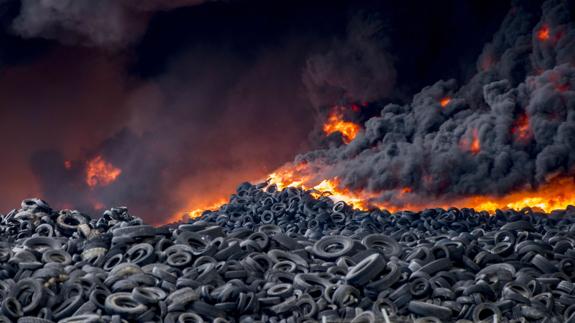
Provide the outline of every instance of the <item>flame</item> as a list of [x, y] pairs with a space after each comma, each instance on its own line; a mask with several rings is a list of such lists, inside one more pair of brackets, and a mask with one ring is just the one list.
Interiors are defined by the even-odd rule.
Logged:
[[445, 97], [441, 99], [440, 102], [441, 107], [445, 107], [450, 103], [451, 99], [451, 97]]
[[514, 192], [504, 196], [495, 198], [484, 196], [479, 196], [468, 198], [465, 202], [465, 207], [471, 207], [477, 210], [483, 210], [493, 212], [497, 209], [509, 209], [520, 210], [526, 207], [537, 208], [545, 212], [549, 212], [560, 209], [564, 209], [571, 205], [575, 205], [575, 189], [575, 182], [572, 177], [559, 177], [545, 184], [541, 185], [538, 189], [525, 189]]
[[342, 107], [335, 106], [329, 114], [327, 120], [323, 126], [323, 130], [326, 135], [329, 135], [335, 132], [341, 133], [343, 141], [347, 144], [353, 140], [361, 129], [360, 126], [352, 122], [343, 120]]
[[[299, 163], [282, 167], [269, 175], [267, 181], [269, 185], [276, 185], [279, 190], [289, 187], [295, 187], [309, 191], [312, 196], [316, 198], [328, 196], [335, 201], [342, 201], [356, 209], [367, 210], [378, 208], [394, 212], [403, 210], [418, 211], [428, 208], [440, 208], [447, 209], [451, 207], [462, 208], [471, 208], [477, 211], [486, 211], [492, 214], [498, 209], [503, 210], [509, 209], [518, 210], [528, 207], [546, 212], [566, 208], [575, 203], [575, 187], [575, 181], [573, 177], [557, 177], [536, 188], [530, 187], [520, 189], [503, 196], [477, 195], [454, 199], [444, 199], [440, 200], [418, 197], [416, 191], [411, 187], [402, 187], [392, 190], [380, 192], [355, 191], [342, 187], [338, 178], [324, 179], [317, 182], [314, 176], [314, 171], [308, 164]], [[195, 218], [200, 216], [204, 210], [213, 210], [228, 202], [226, 198], [222, 198], [211, 203], [203, 203], [196, 208], [182, 214], [190, 218]], [[394, 197], [393, 201], [381, 201], [377, 199], [384, 193], [391, 193]], [[170, 218], [167, 223], [178, 221], [183, 217], [181, 213]]]
[[222, 205], [227, 203], [228, 199], [222, 197], [216, 200], [209, 202], [203, 202], [195, 204], [197, 207], [193, 209], [184, 211], [182, 212], [178, 212], [170, 217], [165, 223], [172, 223], [177, 222], [185, 218], [193, 219], [201, 216], [204, 211], [209, 210], [214, 210], [219, 209]]
[[[477, 195], [458, 198], [433, 198], [419, 195], [415, 187], [405, 186], [383, 191], [375, 192], [360, 190], [352, 190], [342, 186], [338, 178], [320, 178], [326, 172], [319, 172], [317, 168], [326, 169], [324, 165], [316, 165], [302, 162], [293, 164], [288, 164], [271, 173], [267, 178], [268, 185], [276, 185], [279, 190], [289, 187], [294, 187], [309, 191], [312, 196], [316, 198], [327, 196], [335, 201], [342, 201], [356, 209], [367, 210], [378, 208], [394, 212], [402, 210], [419, 211], [429, 208], [471, 208], [477, 211], [485, 211], [493, 214], [497, 210], [513, 209], [518, 211], [527, 207], [537, 210], [548, 212], [559, 209], [564, 209], [575, 203], [575, 187], [575, 181], [571, 176], [556, 177], [537, 187], [530, 186], [518, 189], [503, 196], [489, 195]], [[186, 217], [193, 218], [200, 217], [203, 211], [217, 209], [229, 200], [226, 198], [220, 198], [208, 203], [197, 203], [194, 209], [183, 212]], [[518, 139], [527, 138], [531, 135], [528, 116], [524, 114], [518, 117], [511, 131]], [[478, 131], [475, 127], [471, 132], [471, 139], [467, 136], [461, 139], [460, 144], [463, 149], [477, 155], [481, 148]], [[429, 186], [433, 178], [429, 175], [423, 175], [422, 186]], [[171, 217], [170, 222], [178, 221], [183, 217], [181, 213]], [[382, 202], [382, 196], [392, 197]]]
[[121, 170], [110, 163], [105, 161], [101, 155], [98, 155], [87, 163], [85, 180], [87, 185], [91, 187], [100, 186], [105, 186], [110, 184], [115, 181], [122, 172]]
[[472, 134], [471, 143], [468, 138], [462, 138], [460, 142], [460, 148], [463, 150], [471, 152], [474, 155], [480, 152], [481, 149], [480, 142], [477, 129], [473, 129]]
[[548, 26], [549, 25], [544, 24], [537, 32], [537, 38], [541, 41], [547, 41], [550, 37], [550, 30]]
[[527, 141], [531, 138], [532, 134], [532, 132], [529, 123], [529, 119], [527, 115], [525, 114], [521, 114], [516, 120], [512, 129], [512, 134], [514, 134], [517, 141], [523, 141], [523, 142]]
[[442, 201], [438, 202], [433, 200], [417, 198], [417, 202], [413, 202], [413, 196], [409, 197], [415, 191], [410, 187], [402, 187], [396, 190], [386, 191], [394, 194], [397, 199], [395, 202], [381, 202], [376, 200], [383, 192], [377, 193], [361, 191], [353, 191], [340, 187], [338, 178], [321, 180], [318, 184], [312, 185], [313, 177], [305, 173], [312, 173], [305, 164], [298, 164], [292, 167], [287, 166], [271, 174], [268, 183], [277, 185], [278, 189], [289, 187], [296, 187], [312, 191], [313, 197], [319, 197], [327, 194], [335, 201], [343, 201], [357, 209], [366, 210], [376, 207], [394, 212], [404, 210], [418, 211], [428, 208], [442, 208], [446, 209], [451, 207], [464, 208], [472, 208], [478, 211], [485, 211], [493, 213], [498, 209], [509, 209], [520, 210], [526, 207], [536, 208], [548, 213], [557, 209], [564, 209], [570, 205], [575, 205], [575, 192], [575, 181], [570, 177], [558, 177], [537, 188], [524, 188], [500, 197], [496, 196], [480, 195]]

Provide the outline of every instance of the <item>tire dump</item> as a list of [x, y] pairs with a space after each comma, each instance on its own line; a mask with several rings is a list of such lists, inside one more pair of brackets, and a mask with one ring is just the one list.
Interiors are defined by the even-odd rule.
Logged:
[[466, 209], [428, 209], [418, 212], [359, 211], [327, 197], [315, 198], [307, 191], [290, 187], [278, 192], [275, 186], [241, 184], [227, 204], [188, 223], [156, 228], [129, 214], [127, 208], [111, 208], [101, 218], [93, 219], [77, 211], [51, 209], [46, 202], [38, 199], [24, 200], [21, 208], [1, 217], [2, 242], [0, 252], [2, 264], [0, 271], [1, 322], [420, 322], [572, 322], [575, 318], [575, 248], [575, 208], [546, 215], [527, 208], [521, 211], [498, 211], [495, 215]]
[[[0, 112], [1, 145], [6, 145], [4, 159], [27, 169], [21, 173], [0, 167], [13, 182], [3, 179], [0, 203], [27, 198], [14, 210], [0, 213], [0, 323], [187, 323], [191, 322], [238, 323], [575, 323], [575, 2], [566, 0], [510, 0], [499, 25], [484, 24], [486, 15], [499, 10], [486, 1], [445, 2], [454, 7], [439, 16], [397, 5], [397, 15], [378, 25], [376, 17], [346, 14], [385, 8], [393, 2], [379, 1], [328, 1], [325, 8], [296, 1], [306, 13], [293, 18], [300, 8], [268, 8], [260, 1], [183, 1], [32, 1], [0, 1], [0, 18], [10, 13], [11, 38], [1, 33], [16, 46], [36, 48], [25, 41], [32, 37], [38, 52], [0, 51], [0, 61], [30, 66], [0, 68], [0, 83], [13, 74], [34, 74], [33, 80], [60, 73], [74, 82], [48, 78], [36, 92], [17, 76], [25, 91], [1, 90], [0, 100], [14, 106], [20, 126]], [[42, 107], [67, 105], [65, 110], [20, 112], [20, 101]], [[487, 31], [492, 38], [469, 49], [464, 48], [471, 38], [485, 39]], [[18, 135], [30, 135], [39, 131], [29, 148]], [[459, 24], [477, 32], [462, 37]], [[191, 209], [193, 215], [182, 220], [179, 210]], [[84, 123], [66, 118], [76, 115], [90, 119]], [[94, 69], [75, 71], [78, 65], [95, 65]], [[207, 207], [209, 198], [227, 201]], [[72, 92], [73, 101], [58, 101]], [[247, 13], [239, 21], [235, 9]], [[400, 30], [414, 23], [419, 29]], [[417, 77], [417, 90], [408, 84]], [[431, 20], [414, 21], [426, 14]], [[11, 101], [4, 96], [25, 96]]]

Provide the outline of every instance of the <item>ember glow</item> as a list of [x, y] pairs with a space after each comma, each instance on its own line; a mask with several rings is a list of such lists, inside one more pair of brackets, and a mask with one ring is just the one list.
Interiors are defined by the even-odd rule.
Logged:
[[102, 156], [98, 155], [87, 163], [85, 181], [87, 185], [91, 187], [102, 186], [106, 186], [110, 184], [116, 180], [122, 171], [110, 163], [104, 160]]
[[450, 103], [451, 99], [450, 97], [445, 97], [441, 99], [440, 102], [441, 107], [445, 107]]
[[368, 210], [375, 207], [388, 210], [392, 212], [403, 210], [419, 211], [428, 208], [447, 208], [451, 207], [464, 208], [472, 208], [479, 211], [485, 211], [493, 213], [498, 209], [504, 210], [509, 209], [520, 210], [528, 206], [546, 212], [550, 212], [557, 209], [564, 209], [570, 205], [575, 205], [575, 180], [571, 177], [558, 177], [537, 188], [523, 188], [503, 196], [473, 196], [456, 199], [440, 200], [417, 198], [417, 193], [409, 187], [404, 187], [388, 192], [393, 194], [396, 198], [395, 202], [383, 202], [376, 200], [383, 192], [376, 193], [360, 191], [351, 191], [340, 186], [337, 178], [320, 181], [317, 185], [312, 184], [313, 176], [307, 175], [312, 171], [304, 164], [298, 164], [292, 167], [285, 167], [271, 174], [269, 178], [269, 183], [274, 184], [280, 189], [288, 187], [296, 187], [314, 191], [312, 195], [316, 196], [329, 195], [334, 201], [343, 201], [357, 209]]
[[468, 151], [475, 155], [476, 154], [480, 152], [481, 148], [479, 137], [477, 129], [473, 129], [472, 133], [471, 140], [467, 137], [463, 137], [460, 142], [460, 148], [465, 151]]
[[525, 114], [521, 114], [515, 122], [513, 127], [512, 129], [512, 133], [515, 137], [516, 142], [517, 141], [525, 142], [527, 141], [531, 138], [532, 134], [531, 127], [530, 129], [529, 123], [529, 119], [527, 115]]
[[195, 204], [195, 208], [190, 210], [186, 210], [181, 212], [178, 212], [169, 218], [166, 223], [171, 223], [179, 221], [184, 217], [192, 219], [199, 217], [204, 211], [209, 210], [214, 210], [220, 208], [224, 204], [228, 202], [227, 198], [222, 197], [218, 199], [210, 201], [203, 201]]
[[354, 123], [343, 119], [343, 108], [336, 105], [329, 114], [326, 122], [324, 123], [323, 128], [324, 133], [327, 135], [337, 132], [341, 133], [343, 141], [347, 144], [353, 140], [360, 131], [360, 126]]
[[537, 32], [537, 38], [541, 41], [547, 41], [550, 37], [550, 31], [548, 25], [544, 24]]
[[[567, 176], [554, 178], [547, 183], [536, 188], [530, 187], [519, 189], [503, 196], [493, 196], [483, 195], [471, 196], [455, 199], [444, 199], [420, 198], [411, 187], [404, 187], [384, 192], [354, 191], [341, 187], [340, 182], [337, 178], [318, 180], [313, 176], [313, 171], [309, 165], [302, 163], [282, 167], [269, 175], [267, 179], [268, 185], [274, 185], [280, 190], [290, 187], [295, 187], [310, 191], [313, 197], [329, 196], [333, 201], [342, 201], [356, 209], [367, 211], [374, 208], [384, 209], [393, 212], [404, 210], [419, 211], [429, 208], [470, 208], [480, 211], [486, 211], [493, 214], [499, 209], [504, 210], [508, 209], [519, 210], [529, 207], [537, 211], [549, 212], [566, 208], [571, 205], [575, 205], [575, 179]], [[172, 216], [167, 223], [178, 221], [184, 216], [191, 218], [198, 218], [204, 210], [215, 210], [227, 202], [227, 198], [222, 198], [214, 202], [206, 203], [199, 203], [197, 208]], [[393, 202], [377, 200], [384, 193], [390, 193], [395, 197]]]

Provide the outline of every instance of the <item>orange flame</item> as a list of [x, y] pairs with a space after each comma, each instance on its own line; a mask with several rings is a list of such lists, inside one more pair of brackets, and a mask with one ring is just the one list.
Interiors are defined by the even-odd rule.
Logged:
[[[493, 214], [497, 209], [503, 210], [507, 209], [520, 210], [526, 207], [547, 212], [559, 209], [564, 209], [571, 205], [575, 205], [575, 180], [571, 177], [557, 177], [536, 188], [530, 187], [520, 189], [503, 196], [479, 195], [464, 197], [456, 199], [445, 199], [439, 200], [435, 199], [418, 197], [416, 191], [410, 187], [405, 187], [376, 193], [364, 191], [354, 191], [340, 187], [339, 178], [325, 179], [315, 183], [313, 171], [307, 164], [287, 165], [270, 174], [268, 178], [269, 185], [276, 185], [279, 190], [289, 187], [294, 187], [309, 190], [314, 197], [328, 196], [335, 201], [342, 201], [356, 209], [367, 210], [374, 208], [386, 209], [391, 212], [396, 212], [401, 210], [420, 211], [427, 208], [442, 208], [447, 209], [451, 207], [464, 208], [471, 208], [477, 211], [486, 211]], [[213, 203], [203, 205], [184, 214], [190, 218], [195, 218], [200, 216], [204, 210], [213, 210], [228, 202], [223, 198]], [[385, 202], [377, 200], [384, 193], [392, 193], [394, 200]], [[170, 218], [169, 222], [173, 222], [181, 219], [182, 214]]]
[[353, 140], [356, 136], [360, 130], [360, 126], [352, 122], [343, 120], [343, 115], [341, 107], [334, 107], [330, 113], [329, 113], [327, 121], [323, 124], [323, 130], [326, 135], [329, 135], [335, 132], [341, 133], [343, 141], [347, 144]]
[[468, 138], [462, 138], [460, 142], [460, 148], [463, 150], [469, 151], [470, 152], [474, 155], [480, 152], [481, 148], [480, 146], [480, 142], [477, 129], [473, 129], [471, 143]]
[[450, 103], [451, 99], [450, 97], [445, 97], [441, 99], [440, 102], [441, 107], [445, 107]]
[[88, 186], [92, 187], [99, 186], [105, 186], [110, 184], [115, 181], [122, 171], [110, 163], [105, 161], [102, 156], [98, 155], [87, 163], [85, 180]]
[[[374, 208], [386, 209], [391, 212], [403, 210], [419, 211], [428, 208], [470, 208], [480, 211], [485, 211], [492, 213], [499, 209], [503, 210], [508, 209], [520, 210], [527, 207], [546, 212], [550, 212], [557, 209], [564, 209], [575, 203], [575, 182], [572, 177], [556, 177], [537, 187], [530, 187], [520, 188], [503, 196], [489, 195], [479, 195], [447, 199], [427, 198], [420, 196], [415, 188], [407, 186], [385, 191], [373, 192], [358, 190], [351, 190], [341, 186], [337, 177], [327, 179], [317, 178], [319, 173], [313, 166], [317, 165], [302, 163], [285, 165], [268, 175], [267, 180], [268, 185], [276, 185], [279, 190], [289, 187], [294, 187], [310, 191], [311, 195], [317, 198], [328, 195], [333, 201], [342, 201], [356, 209], [367, 210]], [[478, 129], [472, 129], [471, 138], [462, 138], [460, 144], [462, 148], [476, 155], [481, 149]], [[204, 210], [213, 210], [228, 202], [227, 198], [216, 199], [213, 203], [200, 203], [196, 209], [185, 212], [186, 217], [195, 218], [200, 216]], [[527, 115], [521, 115], [511, 131], [519, 138], [530, 135], [529, 122]], [[424, 174], [423, 181], [424, 186], [429, 184], [432, 180], [431, 176]], [[181, 220], [181, 213], [169, 219], [170, 222]], [[382, 202], [380, 198], [384, 196], [394, 196], [391, 200]]]
[[465, 208], [472, 208], [478, 211], [486, 211], [493, 213], [498, 209], [509, 209], [520, 210], [526, 207], [536, 208], [546, 212], [550, 212], [557, 209], [564, 209], [570, 205], [575, 205], [575, 188], [575, 181], [570, 177], [558, 177], [537, 188], [524, 188], [503, 196], [497, 196], [479, 195], [440, 201], [418, 198], [414, 203], [414, 198], [407, 196], [412, 193], [416, 194], [411, 187], [404, 187], [390, 191], [397, 199], [393, 202], [381, 202], [376, 200], [383, 192], [376, 193], [361, 191], [353, 191], [340, 187], [338, 178], [323, 180], [316, 185], [310, 184], [313, 180], [312, 176], [306, 175], [306, 164], [299, 164], [292, 167], [287, 166], [270, 175], [269, 183], [277, 185], [279, 190], [288, 187], [296, 187], [313, 191], [312, 195], [316, 197], [327, 194], [335, 201], [343, 201], [357, 209], [364, 210], [376, 207], [394, 212], [401, 210], [409, 210], [416, 211], [431, 208], [441, 207], [446, 209], [450, 207]]
[[224, 204], [228, 203], [228, 199], [222, 197], [214, 201], [210, 202], [201, 202], [196, 204], [197, 207], [193, 209], [184, 211], [182, 212], [178, 212], [170, 217], [165, 223], [172, 223], [177, 222], [185, 218], [193, 219], [201, 216], [204, 211], [209, 210], [215, 210], [219, 208]]
[[547, 41], [550, 37], [550, 30], [548, 26], [549, 25], [544, 24], [537, 32], [537, 38], [541, 41]]
[[512, 134], [514, 134], [517, 141], [523, 141], [523, 142], [527, 141], [531, 138], [532, 134], [531, 129], [529, 123], [529, 119], [527, 115], [525, 114], [521, 114], [516, 120], [512, 129]]

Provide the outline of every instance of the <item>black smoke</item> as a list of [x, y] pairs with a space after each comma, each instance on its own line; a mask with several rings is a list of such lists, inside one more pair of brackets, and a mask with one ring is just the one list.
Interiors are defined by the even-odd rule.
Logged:
[[[9, 40], [0, 50], [8, 62], [0, 67], [0, 97], [7, 108], [1, 111], [0, 126], [12, 135], [1, 142], [6, 152], [0, 174], [5, 183], [0, 199], [2, 208], [13, 206], [18, 196], [39, 195], [57, 206], [70, 205], [93, 213], [96, 202], [106, 205], [127, 205], [136, 214], [158, 224], [175, 212], [194, 205], [205, 197], [226, 194], [242, 181], [260, 179], [298, 153], [314, 148], [317, 142], [310, 137], [332, 105], [368, 101], [356, 119], [366, 120], [378, 113], [380, 102], [403, 102], [422, 86], [440, 78], [470, 79], [469, 70], [510, 4], [505, 1], [445, 1], [440, 4], [416, 1], [388, 2], [370, 1], [243, 1], [198, 3], [194, 1], [150, 2], [122, 1], [11, 1], [10, 19], [3, 21], [2, 38]], [[85, 162], [99, 155], [123, 171], [119, 178], [108, 186], [90, 188], [85, 183]], [[65, 160], [71, 161], [71, 168], [65, 168]]]
[[[469, 81], [462, 84], [454, 79], [442, 80], [424, 88], [405, 104], [390, 103], [381, 106], [380, 114], [366, 121], [364, 131], [349, 145], [315, 151], [298, 156], [297, 162], [306, 161], [319, 178], [339, 178], [343, 187], [381, 193], [381, 200], [390, 201], [398, 205], [420, 201], [449, 199], [476, 194], [501, 195], [520, 188], [537, 186], [547, 182], [552, 176], [573, 174], [575, 163], [575, 32], [572, 3], [559, 0], [547, 0], [543, 4], [526, 1], [514, 1], [510, 10], [492, 39], [485, 47], [477, 62], [477, 72]], [[529, 133], [526, 139], [520, 138], [515, 130], [519, 119], [528, 118]], [[480, 150], [475, 153], [469, 148], [475, 134], [479, 140]], [[392, 193], [409, 186], [414, 192], [407, 197]], [[440, 104], [440, 99], [450, 97], [451, 101], [444, 108]], [[546, 29], [549, 35], [540, 37], [540, 32]]]

